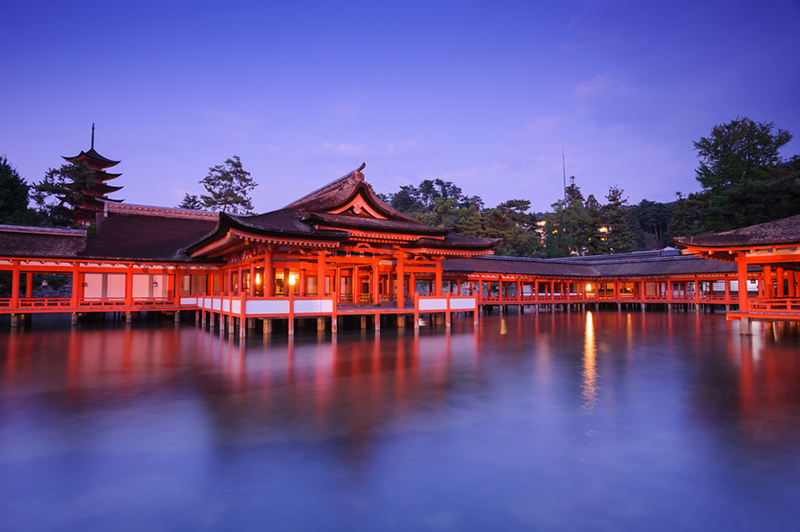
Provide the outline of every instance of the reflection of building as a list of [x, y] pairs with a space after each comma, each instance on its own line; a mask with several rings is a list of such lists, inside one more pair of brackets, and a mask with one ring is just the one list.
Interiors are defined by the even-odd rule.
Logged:
[[[748, 241], [744, 248], [725, 244], [725, 240], [678, 239], [695, 257], [673, 249], [605, 256], [534, 259], [488, 256], [499, 241], [464, 236], [408, 218], [381, 201], [364, 178], [362, 167], [278, 210], [254, 216], [244, 216], [105, 202], [93, 236], [82, 231], [0, 226], [0, 271], [11, 272], [10, 297], [0, 297], [0, 313], [14, 316], [42, 312], [131, 312], [143, 310], [199, 311], [202, 319], [235, 330], [262, 318], [267, 331], [273, 319], [287, 320], [290, 335], [296, 318], [318, 318], [318, 327], [335, 326], [342, 315], [360, 316], [364, 328], [370, 318], [378, 328], [381, 315], [397, 315], [399, 324], [413, 314], [415, 327], [420, 313], [443, 314], [448, 325], [451, 312], [477, 312], [479, 306], [529, 306], [552, 309], [599, 304], [640, 308], [651, 306], [694, 308], [737, 305], [741, 286], [743, 313], [764, 310], [766, 317], [797, 315], [797, 247], [800, 242], [799, 217], [773, 223], [787, 230], [782, 240]], [[45, 273], [65, 274], [72, 278], [71, 298], [32, 298], [33, 275]], [[740, 229], [739, 238], [751, 233]]]

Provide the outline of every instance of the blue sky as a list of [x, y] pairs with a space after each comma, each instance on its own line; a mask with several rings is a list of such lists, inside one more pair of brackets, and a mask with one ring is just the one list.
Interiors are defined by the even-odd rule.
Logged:
[[610, 185], [621, 186], [629, 200], [673, 201], [676, 192], [698, 191], [692, 142], [709, 133], [712, 126], [742, 116], [775, 124], [797, 135], [782, 155], [800, 154], [800, 36], [800, 2], [792, 1], [606, 1], [516, 2], [489, 1], [255, 2], [31, 2], [0, 0], [0, 72], [0, 151], [28, 182], [38, 181], [65, 156], [90, 148], [91, 123], [97, 123], [95, 148], [106, 157], [123, 161], [114, 169], [124, 174], [112, 183], [125, 188], [112, 196], [133, 203], [175, 206], [186, 192], [198, 194], [209, 167], [237, 154], [259, 184], [253, 193], [256, 211], [271, 211], [367, 162], [365, 174], [377, 192], [394, 192], [400, 185], [438, 178], [454, 181], [467, 195], [480, 195], [489, 207], [514, 197], [532, 200], [534, 211], [547, 210], [562, 194], [562, 141], [568, 177], [573, 174], [584, 193], [603, 199]]

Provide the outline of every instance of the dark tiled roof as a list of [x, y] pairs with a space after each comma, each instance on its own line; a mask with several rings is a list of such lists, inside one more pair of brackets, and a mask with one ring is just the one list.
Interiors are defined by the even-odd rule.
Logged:
[[443, 271], [454, 272], [473, 272], [563, 277], [604, 277], [613, 278], [691, 274], [715, 274], [736, 272], [736, 265], [732, 263], [671, 254], [663, 256], [658, 252], [643, 252], [638, 253], [584, 257], [575, 257], [552, 259], [521, 258], [496, 256], [468, 259], [448, 259], [443, 262]]
[[415, 245], [432, 248], [460, 248], [467, 249], [488, 250], [493, 248], [502, 243], [503, 238], [491, 239], [481, 238], [468, 236], [456, 233], [448, 233], [444, 239], [422, 238], [413, 244]]
[[176, 261], [181, 262], [191, 260], [182, 250], [197, 241], [214, 229], [216, 222], [212, 220], [178, 218], [110, 213], [107, 218], [101, 218], [97, 226], [97, 233], [89, 239], [86, 249], [80, 256], [88, 258], [130, 260]]
[[672, 239], [681, 246], [726, 247], [757, 246], [779, 244], [800, 244], [800, 214], [795, 216], [720, 233], [691, 237], [677, 237]]
[[17, 257], [36, 257], [73, 258], [86, 247], [86, 231], [81, 230], [44, 228], [0, 225], [0, 256]]
[[554, 259], [541, 259], [495, 256], [490, 256], [481, 258], [449, 259], [443, 261], [443, 271], [448, 272], [455, 272], [466, 273], [471, 272], [522, 275], [594, 277], [598, 275], [595, 269], [591, 265], [573, 264], [558, 261]]
[[372, 218], [370, 217], [335, 214], [313, 213], [306, 216], [307, 220], [313, 223], [316, 222], [328, 225], [354, 229], [372, 229], [394, 233], [402, 233], [423, 235], [446, 235], [450, 230], [445, 228], [433, 227], [414, 221]]
[[253, 216], [244, 216], [220, 214], [220, 224], [254, 230], [267, 233], [290, 234], [301, 236], [315, 236], [342, 237], [347, 235], [339, 231], [325, 231], [315, 230], [313, 226], [303, 221], [308, 215], [293, 209], [288, 208]]
[[378, 198], [369, 184], [364, 181], [364, 176], [361, 171], [367, 165], [363, 164], [359, 168], [340, 178], [335, 180], [286, 206], [285, 209], [292, 209], [302, 211], [319, 213], [325, 211], [329, 211], [345, 205], [360, 192], [370, 205], [383, 215], [390, 219], [402, 220], [419, 225], [425, 225], [401, 213]]

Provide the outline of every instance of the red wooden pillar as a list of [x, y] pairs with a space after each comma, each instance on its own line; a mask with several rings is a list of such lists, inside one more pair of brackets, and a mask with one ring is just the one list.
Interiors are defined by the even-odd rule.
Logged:
[[20, 289], [20, 266], [19, 261], [12, 261], [12, 286], [11, 299], [10, 304], [11, 308], [15, 308], [19, 307]]
[[404, 257], [402, 253], [398, 253], [396, 257], [397, 293], [397, 309], [404, 309], [405, 287], [405, 278]]
[[724, 292], [725, 290], [724, 300], [726, 304], [730, 304], [730, 281], [726, 276], [724, 279]]
[[784, 280], [784, 269], [780, 267], [777, 267], [776, 270], [777, 298], [781, 298], [785, 297]]
[[435, 287], [435, 296], [442, 296], [442, 279], [443, 275], [442, 262], [442, 258], [437, 258], [435, 264]]
[[274, 297], [275, 293], [275, 275], [273, 261], [273, 255], [271, 251], [265, 254], [264, 261], [264, 297]]
[[335, 282], [332, 290], [335, 294], [335, 300], [337, 303], [341, 303], [341, 266], [337, 263], [335, 271]]
[[317, 254], [317, 284], [318, 286], [317, 291], [318, 297], [323, 297], [327, 295], [326, 290], [326, 285], [327, 269], [325, 261], [326, 251], [319, 251]]
[[126, 272], [125, 287], [125, 306], [131, 307], [133, 304], [133, 265], [128, 265]]
[[409, 285], [408, 289], [409, 291], [409, 295], [412, 296], [416, 293], [416, 275], [413, 271], [409, 273]]
[[299, 297], [306, 297], [306, 270], [301, 266], [299, 273]]
[[[71, 306], [74, 308], [78, 306], [80, 302], [80, 298], [82, 290], [82, 275], [79, 271], [79, 266], [77, 262], [73, 264], [72, 278], [72, 283]], [[127, 278], [126, 280], [126, 294], [127, 292]]]
[[787, 273], [788, 287], [788, 291], [787, 296], [791, 298], [796, 297], [797, 293], [795, 284], [797, 280], [797, 272], [791, 271], [793, 270], [788, 270]]
[[737, 267], [738, 289], [738, 303], [740, 312], [745, 312], [749, 311], [748, 295], [747, 290], [747, 265], [741, 253], [736, 257]]
[[[380, 305], [380, 264], [378, 260], [375, 260], [372, 265], [372, 297], [374, 305]], [[374, 319], [379, 320], [379, 316]]]
[[255, 261], [252, 261], [250, 265], [249, 276], [249, 289], [248, 293], [249, 297], [255, 297], [256, 293], [256, 284], [255, 280], [256, 276], [255, 271]]
[[763, 267], [763, 296], [769, 299], [774, 297], [773, 289], [772, 274], [771, 267], [767, 265]]
[[171, 299], [175, 299], [179, 304], [180, 290], [180, 268], [175, 268], [172, 273], [172, 275], [168, 275], [167, 297]]
[[361, 289], [359, 277], [359, 266], [355, 265], [352, 271], [353, 295], [353, 303], [359, 303], [360, 299]]
[[32, 298], [33, 282], [33, 274], [32, 272], [28, 272], [27, 274], [26, 272], [26, 298]]

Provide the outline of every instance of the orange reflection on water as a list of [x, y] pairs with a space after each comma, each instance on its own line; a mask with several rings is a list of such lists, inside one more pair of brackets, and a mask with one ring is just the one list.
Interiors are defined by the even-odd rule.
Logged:
[[598, 391], [597, 378], [595, 332], [592, 312], [588, 311], [586, 314], [584, 347], [582, 379], [582, 396], [584, 400], [583, 407], [591, 411], [597, 403], [597, 393]]

